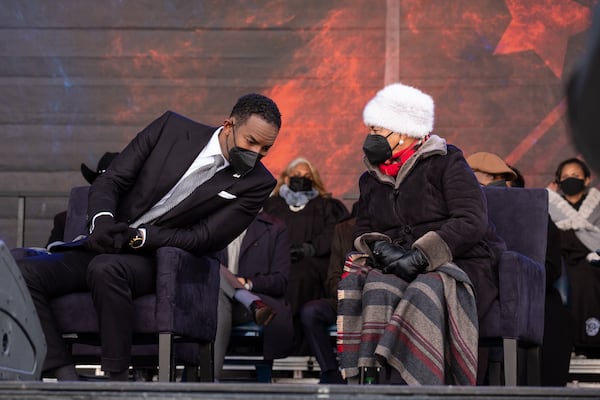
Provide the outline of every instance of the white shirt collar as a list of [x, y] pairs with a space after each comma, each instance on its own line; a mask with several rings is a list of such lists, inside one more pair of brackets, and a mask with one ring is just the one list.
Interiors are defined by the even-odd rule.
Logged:
[[219, 141], [219, 134], [223, 128], [222, 126], [215, 130], [215, 131], [212, 135], [209, 141], [199, 155], [199, 158], [212, 157], [210, 156], [220, 155], [223, 159], [224, 163], [220, 169], [228, 166], [229, 162], [223, 154], [221, 148]]

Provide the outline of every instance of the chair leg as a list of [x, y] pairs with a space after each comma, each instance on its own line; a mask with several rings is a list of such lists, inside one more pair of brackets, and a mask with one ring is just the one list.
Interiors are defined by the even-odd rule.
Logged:
[[272, 376], [273, 360], [264, 360], [255, 364], [255, 368], [257, 377], [257, 381], [261, 383], [272, 383]]
[[541, 376], [540, 353], [540, 347], [536, 346], [527, 349], [527, 386], [541, 386]]
[[212, 342], [204, 344], [200, 344], [200, 382], [214, 382], [214, 347]]
[[499, 362], [490, 362], [488, 366], [488, 382], [490, 386], [501, 386], [502, 384], [502, 370], [501, 363]]
[[517, 386], [517, 340], [515, 339], [504, 338], [503, 341], [504, 368], [505, 386]]
[[182, 381], [185, 380], [185, 382], [197, 382], [198, 380], [198, 367], [195, 365], [186, 365], [184, 368], [184, 373], [182, 377]]
[[173, 381], [174, 371], [174, 364], [173, 345], [172, 334], [168, 333], [160, 333], [159, 336], [159, 382], [168, 382]]

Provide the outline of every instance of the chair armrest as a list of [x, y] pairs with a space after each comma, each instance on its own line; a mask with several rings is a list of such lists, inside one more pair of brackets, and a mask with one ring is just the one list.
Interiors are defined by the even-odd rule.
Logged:
[[535, 261], [520, 253], [512, 251], [504, 251], [498, 264], [499, 276], [499, 289], [501, 328], [505, 337], [510, 337], [527, 340], [536, 343], [541, 344], [543, 336], [545, 292], [545, 267]]
[[158, 332], [185, 336], [200, 341], [214, 341], [217, 324], [217, 307], [219, 292], [219, 261], [213, 258], [196, 256], [184, 250], [172, 247], [164, 247], [157, 250], [156, 315]]

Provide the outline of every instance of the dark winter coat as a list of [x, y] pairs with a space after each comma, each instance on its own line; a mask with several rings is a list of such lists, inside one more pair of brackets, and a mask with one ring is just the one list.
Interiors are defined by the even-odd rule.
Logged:
[[293, 315], [297, 315], [302, 304], [308, 301], [325, 297], [325, 283], [327, 275], [331, 243], [335, 225], [350, 215], [342, 202], [333, 198], [319, 196], [309, 201], [303, 209], [295, 212], [291, 210], [284, 199], [279, 196], [272, 196], [264, 203], [264, 211], [281, 219], [287, 224], [291, 245], [299, 245], [306, 242], [312, 244], [315, 250], [315, 255], [303, 258], [291, 266], [287, 297], [292, 306]]
[[264, 336], [263, 355], [265, 359], [272, 359], [286, 357], [291, 353], [292, 348], [293, 329], [291, 309], [285, 298], [287, 288], [290, 265], [289, 252], [290, 247], [287, 229], [283, 221], [261, 212], [254, 222], [250, 224], [241, 244], [238, 267], [238, 276], [246, 278], [252, 281], [253, 285], [252, 292], [257, 295], [276, 312], [276, 316], [264, 329]]
[[454, 262], [467, 273], [475, 288], [479, 319], [483, 317], [498, 294], [498, 280], [497, 263], [500, 253], [506, 248], [504, 242], [495, 234], [493, 226], [488, 223], [486, 197], [458, 147], [446, 144], [445, 139], [432, 135], [403, 166], [395, 178], [384, 175], [365, 159], [369, 171], [360, 177], [360, 195], [355, 236], [370, 232], [381, 232], [408, 248], [417, 248], [425, 255], [429, 264], [428, 270], [432, 270], [447, 262]]

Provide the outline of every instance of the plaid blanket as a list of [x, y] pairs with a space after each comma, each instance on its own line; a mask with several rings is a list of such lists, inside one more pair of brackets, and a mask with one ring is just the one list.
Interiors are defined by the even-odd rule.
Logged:
[[351, 253], [346, 260], [342, 277], [338, 287], [337, 347], [342, 374], [345, 378], [358, 377], [360, 367], [393, 367], [409, 385], [475, 385], [477, 369], [478, 327], [477, 313], [473, 289], [468, 276], [455, 264], [448, 263], [431, 272], [420, 275], [410, 284], [391, 274], [385, 274], [364, 264], [368, 256], [362, 253]]

